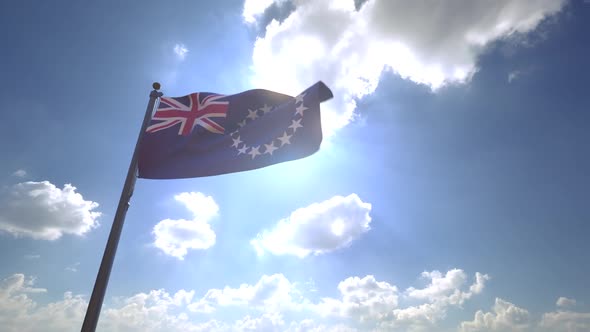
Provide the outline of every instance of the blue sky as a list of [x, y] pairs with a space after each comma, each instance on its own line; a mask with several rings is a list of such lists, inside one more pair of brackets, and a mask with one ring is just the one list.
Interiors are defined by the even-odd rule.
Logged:
[[58, 2], [4, 1], [0, 6], [3, 50], [0, 54], [2, 113], [0, 149], [0, 324], [8, 331], [59, 331], [80, 329], [153, 81], [159, 81], [166, 96], [180, 96], [201, 90], [229, 94], [258, 87], [294, 95], [320, 79], [332, 88], [335, 98], [321, 105], [325, 138], [319, 151], [310, 157], [253, 171], [204, 178], [176, 180], [138, 180], [117, 253], [98, 331], [590, 331], [589, 234], [590, 157], [588, 148], [590, 53], [590, 4], [583, 1], [451, 1], [438, 5], [397, 1], [304, 1], [128, 2], [101, 1], [93, 4], [62, 0]]

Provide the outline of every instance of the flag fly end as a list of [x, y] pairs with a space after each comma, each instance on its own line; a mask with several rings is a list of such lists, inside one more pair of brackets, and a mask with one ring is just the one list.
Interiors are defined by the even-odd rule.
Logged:
[[326, 84], [321, 81], [320, 81], [316, 84], [318, 84], [318, 98], [320, 103], [328, 100], [333, 98], [333, 94], [331, 90], [326, 86]]

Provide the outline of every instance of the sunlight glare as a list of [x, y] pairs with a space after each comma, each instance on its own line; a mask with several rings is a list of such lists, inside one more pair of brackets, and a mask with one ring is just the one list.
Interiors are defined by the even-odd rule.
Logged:
[[334, 235], [338, 236], [342, 236], [342, 235], [344, 232], [344, 226], [345, 228], [344, 222], [340, 219], [336, 219], [331, 225], [331, 230]]

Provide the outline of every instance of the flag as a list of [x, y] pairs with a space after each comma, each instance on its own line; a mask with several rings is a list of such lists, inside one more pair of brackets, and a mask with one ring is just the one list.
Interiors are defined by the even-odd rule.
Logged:
[[162, 97], [149, 125], [141, 140], [139, 148], [138, 170], [140, 178], [163, 179], [202, 177], [256, 169], [283, 162], [302, 158], [310, 155], [318, 150], [322, 139], [320, 112], [320, 103], [333, 97], [332, 92], [324, 83], [318, 82], [295, 97], [261, 89], [250, 90], [236, 94], [228, 95], [200, 92], [181, 97]]

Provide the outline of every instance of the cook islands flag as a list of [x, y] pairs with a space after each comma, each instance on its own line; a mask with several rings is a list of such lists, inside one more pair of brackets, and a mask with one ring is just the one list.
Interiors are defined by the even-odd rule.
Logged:
[[161, 97], [156, 111], [140, 143], [138, 166], [139, 178], [162, 179], [187, 178], [209, 176], [256, 169], [283, 162], [302, 158], [310, 155], [318, 150], [322, 139], [320, 112], [320, 103], [333, 97], [332, 92], [324, 83], [318, 82], [295, 97], [261, 89], [256, 89], [230, 95], [200, 92], [181, 97]]

